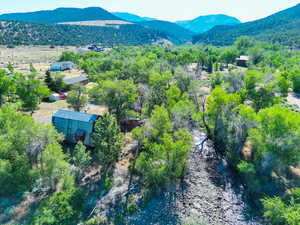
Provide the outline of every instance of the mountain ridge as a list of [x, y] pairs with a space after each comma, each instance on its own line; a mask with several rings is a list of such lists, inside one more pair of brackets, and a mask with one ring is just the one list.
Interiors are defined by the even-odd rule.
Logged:
[[122, 20], [101, 7], [89, 7], [87, 8], [59, 8], [52, 10], [46, 10], [31, 12], [18, 13], [14, 13], [4, 14], [0, 15], [0, 20], [11, 21], [27, 22], [32, 23], [48, 23], [71, 22], [83, 21], [94, 20]]
[[106, 47], [111, 47], [119, 45], [140, 45], [151, 44], [160, 40], [167, 39], [166, 35], [155, 30], [147, 28], [134, 24], [120, 25], [118, 29], [111, 27], [102, 27], [58, 24], [32, 23], [13, 21], [0, 21], [0, 45], [43, 45], [66, 46], [84, 46], [94, 44]]
[[202, 33], [207, 31], [218, 25], [233, 25], [241, 23], [237, 18], [223, 14], [213, 14], [211, 15], [200, 16], [190, 20], [184, 20], [176, 21], [176, 25], [177, 24], [195, 33]]
[[300, 4], [297, 5], [273, 14], [261, 19], [232, 26], [217, 26], [206, 32], [202, 34], [198, 35], [194, 37], [194, 43], [201, 43], [217, 45], [229, 45], [233, 43], [235, 39], [241, 36], [250, 36], [255, 38], [259, 40], [275, 42], [281, 43], [285, 45], [293, 45], [300, 46]]
[[142, 26], [151, 28], [160, 32], [162, 32], [166, 34], [169, 38], [173, 42], [177, 44], [181, 44], [188, 41], [191, 41], [193, 36], [195, 35], [194, 33], [174, 23], [168, 21], [158, 20], [151, 20], [153, 21], [148, 21], [140, 22], [136, 23]]
[[143, 22], [148, 21], [155, 20], [157, 19], [146, 17], [142, 17], [138, 15], [132, 13], [124, 12], [112, 12], [112, 14], [120, 18], [121, 19], [126, 21], [135, 23], [136, 22]]

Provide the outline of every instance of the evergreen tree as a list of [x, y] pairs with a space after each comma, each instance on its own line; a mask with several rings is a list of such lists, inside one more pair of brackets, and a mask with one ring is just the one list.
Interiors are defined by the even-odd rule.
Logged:
[[91, 163], [91, 159], [90, 152], [88, 152], [87, 153], [86, 148], [82, 142], [81, 141], [77, 143], [75, 147], [73, 156], [72, 160], [74, 165], [77, 167], [78, 171], [78, 173], [77, 178], [81, 178], [86, 170], [90, 165]]
[[123, 136], [120, 130], [120, 128], [116, 119], [108, 113], [106, 113], [102, 118], [97, 121], [95, 126], [93, 135], [92, 136], [93, 142], [95, 146], [97, 157], [100, 163], [106, 167], [110, 165], [114, 162], [118, 160], [120, 154], [122, 149], [122, 142]]
[[67, 103], [68, 103], [70, 108], [75, 109], [73, 110], [79, 112], [81, 111], [85, 108], [88, 102], [88, 100], [87, 91], [85, 87], [79, 84], [78, 84], [76, 85], [75, 85], [73, 90], [69, 92], [68, 98], [67, 99]]

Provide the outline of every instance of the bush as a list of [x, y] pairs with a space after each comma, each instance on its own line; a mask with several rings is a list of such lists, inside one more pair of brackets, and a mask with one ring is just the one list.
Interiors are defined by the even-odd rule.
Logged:
[[291, 193], [287, 200], [285, 201], [278, 197], [270, 198], [266, 198], [262, 200], [262, 201], [264, 208], [264, 212], [263, 216], [273, 225], [299, 225], [300, 223], [300, 197], [299, 199], [300, 194], [300, 190], [299, 188], [297, 189], [292, 189]]
[[82, 218], [83, 196], [83, 192], [79, 189], [70, 189], [72, 190], [67, 190], [59, 193], [55, 193], [54, 195], [47, 199], [42, 202], [35, 213], [34, 212], [33, 218], [30, 224], [33, 225], [65, 225], [76, 224]]
[[112, 188], [113, 184], [113, 183], [110, 177], [106, 177], [104, 183], [105, 190], [106, 189], [108, 190]]
[[92, 218], [87, 221], [86, 221], [84, 225], [106, 225], [108, 224], [106, 219], [101, 217], [94, 217], [96, 218]]
[[133, 214], [138, 211], [138, 208], [136, 204], [132, 204], [127, 208], [127, 212], [131, 214]]
[[291, 81], [292, 83], [293, 91], [297, 93], [300, 93], [300, 70], [292, 70], [291, 72], [290, 70], [288, 77]]

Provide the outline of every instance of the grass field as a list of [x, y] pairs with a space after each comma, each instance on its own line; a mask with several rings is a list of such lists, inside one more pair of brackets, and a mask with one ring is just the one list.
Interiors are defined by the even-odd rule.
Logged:
[[13, 64], [16, 72], [21, 72], [25, 74], [29, 73], [29, 67], [31, 62], [38, 71], [38, 72], [43, 73], [48, 70], [51, 63], [57, 61], [62, 52], [67, 51], [75, 51], [79, 50], [75, 47], [60, 47], [50, 48], [50, 46], [17, 46], [14, 48], [8, 48], [5, 46], [0, 46], [0, 69], [5, 69], [9, 63]]
[[[44, 76], [46, 72], [50, 67], [51, 63], [56, 62], [64, 51], [78, 51], [78, 48], [74, 47], [60, 47], [50, 48], [50, 46], [18, 46], [14, 48], [8, 48], [5, 46], [0, 46], [0, 69], [6, 69], [8, 64], [11, 63], [13, 64], [16, 72], [20, 72], [24, 74], [29, 74], [30, 72], [29, 68], [31, 63], [35, 67], [40, 75]], [[68, 105], [65, 100], [61, 100], [53, 103], [49, 102], [43, 102], [39, 105], [39, 109], [33, 114], [33, 118], [38, 122], [49, 124], [51, 123], [51, 119], [54, 112], [60, 109], [68, 109]], [[105, 107], [89, 104], [86, 109], [86, 112], [96, 114], [102, 114], [106, 111]], [[66, 78], [82, 76], [87, 76], [84, 72], [78, 69], [73, 69], [73, 70], [61, 72]], [[91, 83], [87, 85], [88, 88], [94, 85]]]
[[[32, 115], [35, 121], [41, 123], [50, 124], [51, 122], [53, 113], [60, 109], [68, 110], [72, 110], [73, 109], [69, 109], [68, 106], [67, 102], [64, 100], [60, 100], [62, 101], [50, 102], [44, 102], [39, 105], [39, 109], [35, 111], [36, 112]], [[107, 111], [107, 108], [103, 106], [100, 106], [92, 104], [88, 104], [88, 105], [85, 110], [85, 112], [93, 114], [102, 115]]]

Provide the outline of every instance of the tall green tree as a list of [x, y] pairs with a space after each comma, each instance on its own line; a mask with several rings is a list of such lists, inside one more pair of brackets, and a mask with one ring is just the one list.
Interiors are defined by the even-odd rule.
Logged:
[[45, 150], [42, 154], [42, 163], [41, 174], [42, 178], [46, 180], [48, 185], [51, 190], [55, 190], [57, 182], [61, 182], [65, 185], [70, 185], [63, 182], [69, 182], [69, 180], [68, 180], [71, 175], [69, 170], [70, 164], [65, 160], [67, 156], [63, 153], [61, 146], [57, 143], [53, 143], [48, 145]]
[[148, 111], [150, 114], [155, 105], [161, 105], [165, 103], [166, 103], [166, 93], [165, 93], [168, 88], [171, 81], [172, 75], [173, 74], [168, 71], [168, 72], [162, 73], [154, 73], [150, 75], [149, 81], [150, 89], [150, 93], [148, 103]]
[[230, 64], [231, 62], [231, 64], [235, 63], [236, 59], [239, 55], [239, 52], [234, 48], [228, 48], [223, 51], [222, 52], [220, 56], [221, 61], [225, 63], [228, 68], [228, 64]]
[[[9, 194], [13, 192], [28, 191], [33, 187], [38, 178], [41, 178], [46, 181], [49, 174], [42, 173], [42, 169], [48, 167], [48, 163], [42, 160], [45, 158], [43, 157], [46, 146], [52, 145], [58, 141], [62, 140], [61, 137], [53, 127], [47, 126], [41, 124], [35, 123], [31, 117], [17, 112], [15, 107], [11, 105], [3, 105], [0, 110], [0, 148], [1, 174], [0, 183], [1, 187], [0, 194]], [[60, 160], [54, 156], [54, 160]], [[63, 171], [59, 171], [60, 174]]]
[[299, 70], [294, 70], [290, 71], [289, 76], [289, 77], [292, 82], [292, 84], [294, 92], [299, 93], [300, 93], [300, 70], [298, 69]]
[[279, 174], [282, 174], [287, 166], [295, 166], [299, 163], [300, 159], [300, 115], [297, 113], [285, 108], [278, 106], [274, 106], [274, 107], [261, 110], [258, 114], [259, 126], [251, 131], [250, 137], [253, 142], [254, 154], [257, 160], [256, 161], [257, 168], [270, 174], [273, 170]]
[[250, 37], [246, 36], [242, 36], [240, 37], [234, 42], [234, 46], [240, 51], [240, 54], [247, 54], [248, 49], [249, 49], [254, 46], [254, 40]]
[[92, 159], [90, 154], [91, 153], [87, 151], [86, 148], [82, 142], [78, 142], [75, 147], [72, 159], [73, 165], [75, 165], [77, 169], [78, 175], [77, 173], [77, 178], [80, 179], [84, 174], [84, 173], [91, 164], [91, 161]]
[[36, 75], [37, 74], [31, 74], [26, 76], [19, 74], [20, 75], [16, 77], [17, 89], [17, 94], [21, 100], [23, 104], [23, 108], [29, 110], [33, 113], [38, 107], [38, 106], [43, 98], [47, 97], [50, 93], [50, 92], [48, 88], [44, 83], [44, 82], [38, 79]]
[[79, 112], [81, 111], [87, 106], [88, 102], [88, 97], [86, 88], [80, 84], [78, 84], [74, 86], [73, 90], [68, 93], [67, 103], [69, 104], [70, 108], [75, 109], [73, 110]]
[[49, 89], [55, 92], [61, 92], [65, 89], [67, 85], [64, 81], [64, 75], [60, 73], [57, 72], [53, 74], [54, 73], [47, 72], [45, 82], [48, 86]]
[[7, 101], [11, 96], [11, 95], [15, 93], [16, 89], [14, 82], [12, 78], [7, 76], [7, 74], [5, 70], [0, 70], [0, 105], [1, 105]]
[[176, 129], [183, 128], [187, 128], [190, 123], [192, 119], [192, 115], [193, 115], [195, 111], [195, 107], [192, 101], [187, 93], [182, 93], [180, 89], [176, 85], [172, 85], [166, 92], [168, 110], [172, 119], [174, 128]]
[[106, 168], [116, 161], [117, 161], [122, 150], [123, 136], [121, 132], [117, 120], [113, 116], [106, 112], [103, 117], [96, 122], [93, 135], [92, 136], [93, 142], [95, 146], [98, 161]]
[[114, 80], [116, 81], [109, 80], [105, 80], [97, 85], [91, 92], [92, 96], [98, 104], [103, 104], [107, 106], [110, 113], [114, 115], [118, 122], [130, 116], [133, 112], [134, 105], [137, 100], [138, 96], [138, 87], [130, 80]]
[[[147, 186], [153, 190], [159, 190], [165, 187], [165, 185], [172, 182], [176, 179], [181, 177], [185, 174], [187, 158], [191, 147], [191, 136], [185, 129], [180, 129], [173, 133], [172, 124], [169, 117], [168, 111], [163, 107], [156, 106], [148, 123], [143, 127], [138, 129], [140, 131], [136, 133], [137, 136], [142, 135], [142, 143], [144, 151], [139, 155], [136, 161], [136, 169], [143, 174]], [[138, 136], [137, 139], [141, 139]]]

